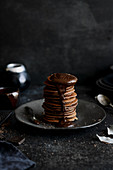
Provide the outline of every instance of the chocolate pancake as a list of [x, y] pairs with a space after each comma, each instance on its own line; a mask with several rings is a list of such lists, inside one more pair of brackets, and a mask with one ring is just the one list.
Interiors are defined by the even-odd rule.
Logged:
[[46, 114], [50, 115], [54, 116], [52, 115], [57, 116], [69, 116], [73, 114], [75, 112], [77, 111], [75, 110], [71, 111], [67, 112], [68, 111], [64, 112], [58, 111], [60, 112], [56, 111], [46, 110]]
[[[43, 89], [48, 90], [46, 89], [53, 90], [57, 90], [57, 87], [54, 85], [49, 84], [49, 82], [47, 83], [45, 82], [46, 87]], [[74, 86], [67, 86], [66, 88], [66, 92], [67, 91], [74, 88]]]
[[77, 103], [75, 107], [71, 107], [70, 109], [70, 107], [65, 111], [67, 112], [63, 111], [62, 113], [61, 109], [56, 108], [58, 109], [52, 107], [52, 108], [48, 106], [47, 106], [44, 102], [43, 107], [45, 110], [46, 111], [52, 112], [52, 114], [56, 114], [56, 113], [60, 115], [60, 114], [64, 113], [62, 114], [70, 114], [68, 113], [76, 111], [76, 106], [79, 104]]
[[62, 112], [69, 111], [75, 110], [75, 109], [78, 104], [79, 103], [76, 103], [71, 106], [65, 106], [64, 110], [62, 107], [63, 106], [57, 106], [51, 105], [46, 103], [45, 105], [43, 104], [44, 109], [46, 105], [46, 108], [51, 109], [53, 111], [60, 111], [58, 112], [62, 111], [60, 112], [64, 111]]
[[[55, 96], [59, 96], [59, 91], [58, 90], [54, 90], [44, 89], [44, 93], [47, 94]], [[75, 90], [76, 89], [72, 89], [67, 91], [65, 89], [65, 93], [62, 95], [66, 96], [67, 94], [67, 96], [72, 94]]]
[[44, 95], [45, 100], [43, 104], [43, 107], [45, 111], [45, 114], [44, 119], [49, 122], [53, 123], [56, 122], [56, 123], [63, 122], [69, 122], [73, 121], [77, 119], [76, 114], [76, 108], [78, 104], [77, 94], [75, 92], [74, 86], [78, 79], [73, 75], [65, 73], [55, 73], [51, 75], [50, 75], [45, 82]]
[[[49, 98], [45, 97], [45, 102], [48, 103], [52, 103], [61, 104], [60, 98]], [[69, 99], [65, 99], [61, 101], [64, 103], [65, 105], [65, 103], [69, 103], [75, 101], [75, 99], [77, 98], [73, 97]]]
[[[44, 98], [49, 98], [47, 99], [51, 98], [51, 100], [55, 99], [59, 99], [60, 98], [59, 94], [55, 95], [50, 95], [50, 93], [44, 93]], [[64, 100], [67, 99], [69, 99], [77, 96], [78, 95], [74, 92], [70, 94], [69, 94], [65, 96], [66, 95], [63, 96]]]
[[[54, 107], [54, 106], [57, 107], [61, 107], [61, 102], [59, 103], [54, 103], [53, 101], [49, 101], [49, 102], [46, 100], [45, 99], [46, 104]], [[71, 106], [75, 105], [78, 101], [78, 99], [73, 100], [75, 101], [71, 101], [67, 103], [63, 102], [63, 105], [66, 106]]]
[[55, 118], [60, 118], [58, 119], [63, 118], [73, 118], [71, 117], [76, 116], [76, 112], [71, 112], [73, 113], [69, 115], [65, 115], [61, 114], [63, 115], [53, 114], [55, 115], [50, 114], [47, 112], [46, 111], [46, 115], [49, 119], [49, 117], [52, 118], [52, 117]]
[[[45, 120], [51, 123], [60, 123], [62, 120], [65, 124], [67, 122], [71, 122], [75, 120], [77, 120], [79, 119], [75, 116], [71, 118], [67, 118], [63, 120], [63, 119], [49, 118], [45, 115], [44, 120]], [[62, 126], [65, 127], [65, 126], [66, 125]], [[60, 127], [60, 124], [59, 125]]]

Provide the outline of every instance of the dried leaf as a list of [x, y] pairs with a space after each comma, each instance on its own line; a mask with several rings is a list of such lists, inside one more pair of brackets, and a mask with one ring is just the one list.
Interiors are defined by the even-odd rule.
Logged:
[[113, 135], [113, 125], [110, 125], [110, 127], [107, 127], [108, 135]]
[[5, 138], [6, 137], [2, 134], [0, 134], [0, 140], [4, 140]]
[[0, 134], [4, 133], [4, 131], [0, 130]]
[[10, 120], [8, 121], [3, 123], [2, 126], [3, 127], [7, 127], [11, 124]]
[[100, 141], [105, 143], [112, 144], [113, 144], [113, 139], [109, 137], [102, 136], [96, 135], [99, 139]]

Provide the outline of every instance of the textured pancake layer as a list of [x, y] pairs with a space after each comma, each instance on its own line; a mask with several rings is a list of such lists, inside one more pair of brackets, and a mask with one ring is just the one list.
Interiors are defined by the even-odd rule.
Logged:
[[53, 122], [57, 123], [64, 122], [62, 123], [71, 122], [77, 119], [76, 114], [77, 116], [76, 109], [76, 108], [78, 104], [77, 94], [76, 94], [74, 86], [77, 81], [77, 78], [74, 76], [70, 74], [64, 73], [55, 73], [51, 75], [50, 75], [45, 82], [44, 95], [45, 100], [43, 104], [43, 107], [45, 111], [44, 119], [47, 121], [52, 123]]

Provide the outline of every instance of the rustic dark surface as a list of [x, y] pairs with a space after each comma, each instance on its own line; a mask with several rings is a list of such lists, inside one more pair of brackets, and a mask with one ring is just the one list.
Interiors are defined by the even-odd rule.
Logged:
[[[30, 87], [20, 95], [20, 105], [29, 101], [42, 98], [43, 94], [42, 87], [36, 86], [41, 84], [46, 80], [47, 76], [54, 72], [67, 72], [76, 75], [79, 79], [78, 84], [85, 85], [94, 85], [96, 79], [109, 72], [109, 66], [113, 64], [113, 0], [75, 0], [63, 0], [59, 1], [51, 0], [23, 0], [0, 0], [0, 7], [1, 14], [0, 21], [0, 76], [2, 77], [1, 73], [7, 63], [12, 62], [19, 62], [26, 65], [32, 81], [31, 85], [36, 85]], [[24, 154], [37, 163], [36, 167], [32, 169], [77, 169], [103, 169], [113, 169], [113, 146], [102, 143], [97, 139], [96, 134], [106, 133], [106, 127], [111, 124], [113, 124], [113, 110], [109, 107], [105, 108], [107, 115], [106, 119], [100, 124], [94, 127], [80, 130], [66, 131], [52, 131], [35, 129], [20, 123], [12, 116], [9, 121], [0, 128], [0, 138], [5, 137], [5, 140], [10, 140], [11, 137], [19, 136], [25, 139], [24, 143], [18, 146], [18, 147]], [[86, 100], [95, 102], [94, 97], [96, 93], [93, 87], [78, 86], [77, 89], [78, 97]], [[3, 82], [1, 77], [0, 82]]]
[[[63, 0], [59, 1], [51, 0], [23, 0], [1, 0], [0, 3], [1, 18], [0, 19], [0, 69], [10, 62], [18, 62], [22, 63], [26, 65], [31, 76], [33, 84], [43, 84], [43, 82], [47, 76], [54, 72], [66, 72], [74, 74], [78, 76], [80, 84], [90, 84], [95, 81], [96, 78], [103, 74], [103, 72], [107, 70], [113, 63], [113, 0]], [[88, 81], [90, 78], [90, 82]]]
[[[43, 169], [55, 169], [68, 170], [75, 169], [79, 170], [84, 169], [113, 169], [113, 144], [108, 144], [102, 143], [97, 139], [96, 134], [106, 134], [106, 126], [113, 124], [113, 108], [107, 107], [103, 109], [105, 109], [107, 116], [105, 120], [100, 124], [96, 126], [89, 128], [77, 130], [66, 130], [61, 131], [49, 130], [42, 130], [30, 127], [20, 123], [16, 120], [13, 115], [8, 122], [1, 128], [4, 132], [5, 140], [13, 137], [18, 136], [25, 138], [25, 142], [17, 147], [30, 159], [36, 162], [36, 167], [30, 169], [36, 170], [39, 169], [45, 170]], [[20, 105], [29, 101], [38, 99], [43, 97], [43, 87], [34, 86], [28, 88], [25, 92], [21, 93], [20, 98]], [[97, 103], [94, 98], [96, 94], [93, 87], [77, 86], [76, 91], [78, 94], [78, 98]]]

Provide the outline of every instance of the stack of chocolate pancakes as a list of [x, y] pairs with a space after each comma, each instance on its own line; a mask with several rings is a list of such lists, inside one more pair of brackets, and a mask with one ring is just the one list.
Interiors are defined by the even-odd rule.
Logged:
[[57, 123], [64, 122], [71, 122], [77, 119], [76, 114], [76, 108], [78, 103], [78, 99], [76, 98], [77, 94], [75, 92], [74, 86], [77, 81], [77, 78], [74, 76], [70, 74], [64, 73], [55, 73], [51, 75], [50, 75], [45, 82], [44, 95], [45, 100], [43, 104], [43, 107], [45, 111], [44, 119], [49, 122], [53, 123], [53, 122]]

